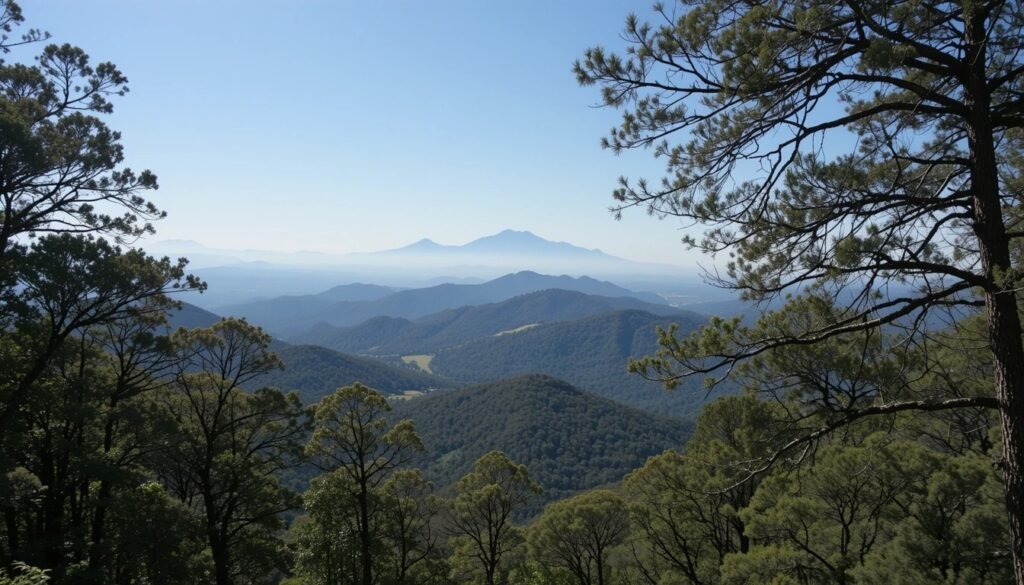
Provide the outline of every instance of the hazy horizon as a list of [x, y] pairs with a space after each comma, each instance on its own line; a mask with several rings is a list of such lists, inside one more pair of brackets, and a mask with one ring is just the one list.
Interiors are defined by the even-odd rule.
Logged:
[[108, 124], [122, 133], [128, 165], [155, 171], [161, 186], [150, 198], [169, 213], [142, 247], [164, 240], [193, 240], [214, 248], [339, 254], [395, 249], [424, 238], [455, 245], [507, 229], [528, 230], [544, 238], [600, 250], [629, 260], [691, 266], [704, 259], [681, 246], [682, 226], [676, 221], [660, 221], [636, 209], [617, 222], [607, 210], [618, 175], [658, 177], [665, 166], [645, 151], [615, 155], [598, 147], [601, 136], [618, 121], [618, 113], [593, 107], [600, 99], [595, 89], [578, 87], [570, 67], [590, 45], [615, 38], [629, 10], [650, 8], [625, 1], [548, 3], [482, 4], [464, 0], [443, 3], [395, 4], [312, 1], [294, 4], [238, 1], [151, 3], [111, 0], [81, 2], [24, 0], [26, 21], [53, 33], [53, 41], [81, 46], [95, 62], [113, 61], [130, 80], [130, 94], [116, 100]]

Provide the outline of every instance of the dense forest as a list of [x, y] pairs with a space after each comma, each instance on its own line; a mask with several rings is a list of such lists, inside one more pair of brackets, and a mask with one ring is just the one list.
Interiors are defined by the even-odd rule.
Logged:
[[[625, 111], [603, 144], [616, 151], [649, 147], [668, 164], [663, 181], [620, 179], [615, 212], [635, 207], [707, 226], [689, 246], [730, 258], [714, 281], [766, 309], [757, 316], [705, 318], [600, 280], [521, 272], [480, 284], [447, 284], [417, 289], [343, 283], [319, 295], [251, 301], [224, 318], [177, 300], [208, 288], [179, 260], [149, 256], [142, 248], [165, 213], [148, 199], [158, 183], [153, 172], [127, 169], [120, 134], [106, 125], [128, 84], [119, 68], [29, 26], [17, 1], [0, 0], [0, 407], [0, 585], [398, 585], [462, 583], [493, 585], [1024, 584], [1024, 342], [1020, 322], [1020, 199], [1024, 189], [1024, 7], [1015, 2], [683, 2], [655, 6], [656, 25], [628, 17], [623, 54], [592, 47], [573, 68], [582, 86], [600, 86], [603, 105]], [[273, 339], [272, 330], [299, 334], [322, 322], [311, 334], [354, 352], [390, 351], [392, 362]], [[836, 155], [822, 146], [838, 129], [857, 138], [854, 153]], [[426, 348], [435, 374], [397, 365], [405, 352]], [[747, 180], [735, 180], [735, 169], [760, 169]]]
[[[453, 383], [443, 378], [424, 373], [415, 368], [396, 366], [377, 360], [341, 353], [321, 346], [309, 345], [293, 345], [276, 339], [271, 341], [270, 347], [282, 362], [282, 367], [265, 372], [248, 381], [244, 386], [250, 390], [266, 386], [285, 388], [296, 391], [304, 405], [313, 404], [336, 389], [359, 381], [370, 385], [384, 394], [402, 394], [406, 392], [419, 392], [452, 387]], [[164, 333], [169, 333], [178, 327], [194, 328], [213, 327], [222, 317], [188, 303], [182, 303], [167, 314], [167, 323], [162, 328]], [[375, 289], [365, 285], [355, 288], [356, 294], [371, 294]], [[326, 294], [340, 294], [337, 290]]]
[[591, 295], [564, 289], [545, 289], [540, 291], [517, 296], [498, 303], [464, 306], [425, 316], [413, 321], [390, 317], [377, 317], [361, 324], [349, 327], [337, 328], [324, 324], [303, 335], [291, 337], [296, 341], [315, 344], [350, 353], [385, 354], [428, 354], [459, 346], [475, 340], [505, 334], [521, 328], [545, 323], [576, 320], [603, 312], [631, 309], [660, 315], [685, 316], [692, 321], [700, 317], [663, 304], [654, 304], [630, 297], [610, 297]]
[[297, 391], [304, 404], [315, 403], [338, 387], [358, 381], [368, 384], [384, 394], [401, 394], [412, 391], [419, 392], [452, 387], [453, 383], [443, 378], [409, 368], [393, 365], [369, 358], [348, 355], [315, 345], [290, 345], [278, 342], [272, 348], [284, 364], [281, 369], [270, 371], [250, 381], [245, 387], [273, 386]]
[[434, 394], [418, 399], [395, 402], [393, 417], [412, 420], [428, 449], [417, 461], [427, 477], [440, 486], [448, 486], [471, 469], [473, 462], [491, 450], [498, 449], [516, 461], [527, 464], [532, 477], [544, 487], [544, 494], [521, 512], [528, 516], [538, 512], [544, 503], [587, 489], [618, 482], [625, 474], [641, 465], [648, 457], [683, 445], [691, 429], [691, 424], [684, 420], [656, 417], [586, 393], [560, 380], [542, 375], [529, 375]]
[[[657, 316], [642, 311], [626, 310], [598, 314], [578, 320], [545, 324], [512, 334], [483, 338], [439, 352], [431, 361], [431, 370], [444, 377], [462, 381], [481, 381], [532, 373], [542, 373], [561, 378], [583, 389], [653, 413], [693, 417], [705, 401], [705, 395], [698, 380], [687, 382], [685, 391], [666, 393], [659, 384], [628, 373], [625, 365], [632, 359], [651, 354], [657, 350], [657, 327], [667, 328], [675, 322], [684, 333], [697, 329], [705, 319], [691, 313], [682, 313], [674, 317]], [[727, 388], [718, 388], [714, 395], [726, 393]]]

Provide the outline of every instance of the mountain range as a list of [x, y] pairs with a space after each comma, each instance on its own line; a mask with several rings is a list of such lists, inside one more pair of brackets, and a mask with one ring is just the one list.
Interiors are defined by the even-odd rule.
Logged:
[[375, 317], [355, 326], [337, 327], [322, 323], [303, 334], [290, 338], [294, 342], [315, 344], [346, 352], [378, 355], [420, 353], [430, 353], [461, 345], [479, 338], [508, 334], [545, 323], [574, 320], [600, 313], [624, 309], [642, 310], [657, 315], [682, 315], [682, 311], [666, 305], [646, 302], [633, 297], [608, 297], [561, 289], [546, 289], [509, 298], [501, 302], [478, 305], [468, 305], [446, 310], [413, 320], [385, 316]]
[[605, 280], [653, 283], [669, 287], [692, 286], [699, 281], [694, 272], [677, 266], [633, 261], [617, 257], [596, 249], [589, 249], [564, 242], [548, 240], [527, 231], [507, 230], [458, 245], [447, 245], [424, 239], [396, 249], [373, 252], [334, 254], [315, 252], [281, 252], [211, 248], [191, 240], [174, 240], [147, 242], [144, 247], [150, 254], [190, 258], [192, 271], [211, 285], [207, 293], [188, 300], [206, 308], [217, 309], [225, 305], [275, 296], [312, 294], [341, 282], [370, 282], [406, 288], [418, 287], [442, 274], [453, 282], [469, 279], [492, 279], [506, 273], [527, 270], [550, 274], [587, 275]]
[[534, 373], [557, 377], [587, 391], [649, 412], [688, 417], [696, 416], [707, 398], [699, 380], [688, 380], [671, 392], [665, 390], [660, 383], [647, 380], [626, 370], [630, 359], [654, 354], [658, 350], [656, 328], [679, 324], [681, 335], [687, 335], [705, 322], [704, 316], [683, 312], [668, 317], [636, 310], [616, 310], [579, 319], [540, 325], [511, 334], [484, 337], [430, 355], [429, 368], [435, 374], [462, 383], [489, 381]]
[[[411, 392], [421, 392], [454, 387], [453, 383], [440, 377], [412, 368], [395, 365], [371, 358], [354, 356], [323, 347], [307, 345], [294, 345], [275, 339], [270, 348], [284, 363], [284, 369], [271, 371], [252, 380], [246, 386], [249, 390], [265, 386], [272, 386], [288, 391], [297, 391], [304, 404], [313, 404], [339, 387], [349, 385], [357, 381], [366, 384], [387, 395], [400, 395]], [[215, 314], [184, 302], [181, 309], [169, 314], [169, 324], [172, 328], [183, 327], [195, 328], [211, 326], [223, 318]]]
[[610, 261], [626, 261], [597, 249], [587, 249], [564, 242], [547, 240], [527, 231], [505, 230], [496, 234], [483, 237], [461, 245], [441, 245], [429, 239], [422, 239], [412, 244], [396, 249], [370, 253], [376, 257], [396, 257], [406, 255], [439, 255], [451, 257], [461, 255], [469, 256], [476, 255], [540, 255], [570, 257], [577, 259], [584, 259]]
[[650, 305], [660, 304], [667, 307], [662, 298], [651, 293], [634, 292], [610, 283], [587, 277], [549, 276], [527, 271], [522, 271], [479, 284], [443, 284], [425, 288], [402, 290], [386, 294], [384, 290], [376, 289], [382, 296], [367, 300], [348, 300], [330, 291], [313, 295], [285, 296], [222, 307], [218, 310], [221, 314], [243, 317], [284, 338], [301, 334], [317, 325], [350, 326], [381, 316], [406, 319], [415, 319], [449, 309], [471, 305], [478, 305], [503, 301], [517, 296], [547, 289], [559, 289], [609, 297], [631, 297]]

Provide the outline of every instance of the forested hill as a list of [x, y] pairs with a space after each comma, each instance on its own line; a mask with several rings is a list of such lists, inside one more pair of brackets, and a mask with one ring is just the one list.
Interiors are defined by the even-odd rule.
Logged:
[[255, 379], [248, 386], [253, 389], [262, 386], [272, 386], [286, 391], [297, 390], [304, 404], [313, 404], [339, 387], [349, 385], [358, 381], [377, 390], [383, 394], [400, 394], [407, 391], [422, 391], [441, 388], [450, 388], [454, 384], [444, 379], [427, 373], [388, 364], [372, 358], [354, 356], [317, 346], [276, 343], [272, 349], [285, 364], [284, 370], [276, 370]]
[[532, 512], [539, 511], [546, 502], [564, 497], [574, 492], [618, 481], [628, 472], [642, 465], [648, 457], [682, 445], [691, 431], [691, 423], [683, 420], [658, 417], [585, 392], [561, 380], [544, 375], [529, 375], [430, 395], [405, 401], [396, 401], [393, 414], [396, 419], [409, 418], [413, 420], [426, 448], [424, 467], [427, 474], [439, 486], [447, 486], [470, 470], [475, 460], [492, 449], [501, 450], [514, 460], [526, 464], [532, 477], [544, 485], [544, 496], [533, 503]]
[[667, 305], [649, 303], [633, 297], [607, 297], [560, 289], [548, 289], [518, 296], [501, 302], [447, 310], [412, 321], [389, 317], [378, 317], [355, 326], [343, 328], [322, 324], [301, 335], [292, 338], [293, 341], [320, 345], [340, 351], [355, 353], [394, 354], [431, 353], [484, 337], [492, 336], [548, 322], [573, 320], [618, 309], [634, 309], [660, 315], [683, 315], [684, 312]]
[[372, 300], [356, 301], [350, 300], [332, 301], [329, 294], [277, 298], [225, 307], [222, 314], [247, 318], [251, 322], [267, 329], [277, 335], [287, 337], [301, 333], [321, 322], [337, 326], [354, 325], [378, 316], [386, 316], [413, 319], [462, 306], [499, 302], [520, 295], [541, 290], [555, 288], [605, 296], [632, 296], [648, 302], [657, 303], [663, 300], [650, 293], [637, 293], [610, 283], [586, 277], [552, 276], [529, 272], [511, 274], [480, 284], [443, 284], [426, 288], [403, 290]]
[[531, 373], [542, 373], [560, 378], [588, 391], [650, 412], [678, 416], [693, 416], [701, 409], [705, 396], [698, 379], [683, 385], [673, 392], [668, 392], [659, 384], [628, 373], [626, 369], [629, 359], [652, 354], [657, 350], [656, 327], [678, 322], [682, 336], [700, 326], [704, 319], [690, 312], [671, 317], [659, 316], [640, 311], [626, 310], [605, 313], [574, 321], [548, 324], [511, 334], [485, 338], [437, 353], [431, 362], [431, 370], [438, 375], [464, 382], [481, 382]]
[[[311, 404], [338, 388], [359, 381], [385, 394], [400, 394], [407, 391], [422, 391], [441, 388], [450, 388], [455, 385], [446, 379], [413, 369], [395, 366], [373, 358], [353, 356], [326, 348], [309, 345], [293, 345], [275, 339], [271, 346], [272, 351], [281, 359], [285, 366], [283, 370], [276, 370], [251, 381], [245, 386], [251, 390], [264, 386], [272, 386], [286, 391], [297, 390], [304, 404]], [[220, 316], [184, 302], [182, 308], [169, 314], [168, 322], [171, 327], [209, 327], [221, 320]]]

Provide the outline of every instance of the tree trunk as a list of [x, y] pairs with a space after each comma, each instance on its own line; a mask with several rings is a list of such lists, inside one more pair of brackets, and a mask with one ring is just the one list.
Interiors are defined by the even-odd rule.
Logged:
[[372, 585], [373, 581], [372, 570], [371, 543], [371, 538], [369, 526], [369, 500], [368, 488], [364, 480], [360, 488], [359, 498], [360, 530], [360, 545], [361, 581], [361, 585]]
[[[96, 507], [91, 526], [91, 544], [89, 556], [89, 567], [93, 569], [98, 568], [104, 555], [103, 542], [105, 538], [106, 515], [112, 493], [112, 482], [108, 479], [101, 480], [95, 505]], [[103, 452], [106, 457], [112, 451], [114, 430], [114, 418], [113, 414], [118, 402], [117, 397], [112, 397], [108, 404], [110, 411], [104, 426], [104, 433]]]
[[1003, 454], [1002, 466], [1005, 504], [1008, 515], [1015, 580], [1018, 585], [1024, 585], [1024, 349], [1021, 342], [1021, 328], [1013, 293], [1009, 292], [1001, 295], [990, 295], [988, 317], [989, 331], [995, 356], [995, 372], [996, 392], [1000, 407]]
[[983, 269], [990, 286], [985, 292], [988, 337], [993, 354], [996, 397], [999, 404], [1002, 434], [1004, 499], [1008, 518], [1013, 568], [1017, 585], [1024, 585], [1024, 347], [1015, 291], [1016, 283], [1010, 277], [1012, 269], [1009, 241], [1003, 219], [998, 179], [999, 174], [991, 115], [991, 104], [986, 75], [986, 32], [984, 16], [969, 10], [964, 11], [964, 34], [969, 50], [965, 61], [969, 66], [965, 89], [965, 105], [968, 109], [968, 140], [971, 164], [971, 185], [974, 207], [974, 228]]
[[217, 585], [232, 585], [230, 566], [230, 553], [226, 540], [222, 538], [219, 519], [209, 488], [202, 491], [206, 513], [206, 526], [208, 542], [215, 568], [215, 581]]
[[215, 581], [217, 585], [231, 585], [230, 560], [228, 548], [224, 542], [220, 539], [217, 528], [215, 527], [210, 529], [209, 535], [211, 555], [213, 559], [215, 567]]
[[17, 517], [17, 512], [13, 507], [9, 506], [4, 508], [4, 517], [7, 535], [8, 561], [13, 560], [17, 560], [20, 550], [19, 535]]

